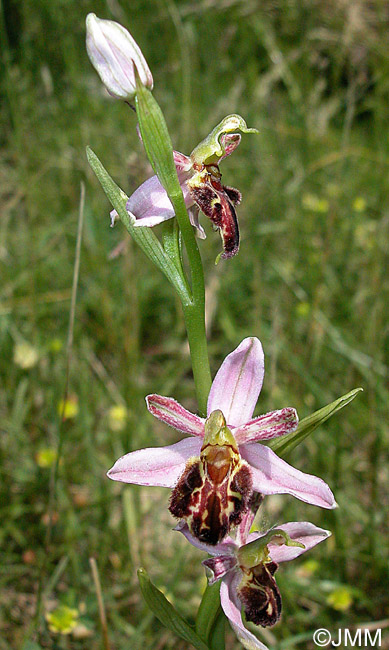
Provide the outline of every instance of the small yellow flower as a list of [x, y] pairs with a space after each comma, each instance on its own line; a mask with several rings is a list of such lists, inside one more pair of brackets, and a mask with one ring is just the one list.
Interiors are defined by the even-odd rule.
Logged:
[[62, 398], [59, 402], [58, 407], [58, 411], [59, 415], [63, 417], [64, 420], [68, 419], [72, 419], [76, 417], [79, 411], [78, 400], [77, 396], [73, 395], [68, 397], [65, 401]]
[[313, 194], [307, 193], [302, 198], [302, 204], [304, 209], [319, 213], [324, 213], [328, 212], [329, 207], [329, 203], [327, 199], [319, 197]]
[[52, 338], [54, 339], [51, 339], [48, 345], [48, 347], [51, 352], [56, 353], [60, 352], [63, 348], [63, 342], [61, 339], [57, 338]]
[[43, 448], [39, 450], [36, 454], [35, 458], [38, 466], [42, 468], [50, 468], [54, 463], [56, 459], [57, 455], [56, 449], [48, 447], [47, 448]]
[[326, 600], [327, 604], [337, 611], [345, 611], [349, 609], [353, 602], [351, 591], [348, 587], [344, 586], [345, 587], [339, 587], [337, 588], [329, 594]]
[[14, 346], [13, 356], [14, 363], [23, 369], [29, 369], [35, 366], [39, 358], [39, 354], [37, 349], [30, 344], [26, 342], [18, 343]]
[[356, 197], [353, 203], [353, 209], [357, 212], [364, 212], [366, 208], [367, 204], [365, 199], [362, 197]]
[[307, 318], [309, 316], [311, 308], [310, 304], [307, 302], [300, 302], [296, 307], [296, 311], [297, 315], [303, 318]]
[[69, 607], [65, 605], [60, 605], [53, 611], [46, 613], [45, 617], [50, 631], [58, 634], [67, 635], [71, 633], [77, 625], [79, 614], [78, 610]]
[[128, 415], [127, 409], [124, 405], [118, 404], [111, 407], [108, 412], [108, 420], [109, 428], [113, 431], [118, 432], [122, 431], [125, 427], [127, 421]]

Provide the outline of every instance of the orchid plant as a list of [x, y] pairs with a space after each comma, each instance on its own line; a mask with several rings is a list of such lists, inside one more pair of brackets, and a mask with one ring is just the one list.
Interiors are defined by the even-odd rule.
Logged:
[[[281, 596], [274, 577], [279, 563], [294, 559], [328, 537], [330, 533], [307, 522], [292, 522], [275, 526], [269, 530], [250, 532], [260, 503], [269, 494], [289, 494], [307, 503], [324, 508], [333, 508], [337, 505], [330, 489], [321, 479], [294, 468], [279, 456], [300, 442], [331, 415], [354, 398], [359, 388], [299, 422], [295, 408], [288, 407], [253, 417], [264, 376], [264, 356], [261, 342], [255, 336], [246, 338], [226, 357], [212, 382], [205, 332], [204, 274], [198, 243], [206, 235], [199, 221], [200, 211], [220, 231], [223, 250], [217, 259], [227, 260], [238, 253], [240, 244], [236, 207], [241, 201], [240, 191], [222, 184], [219, 163], [236, 149], [244, 133], [257, 133], [256, 129], [248, 128], [244, 119], [236, 114], [226, 116], [188, 156], [174, 151], [164, 117], [152, 93], [153, 78], [142, 52], [128, 31], [117, 23], [89, 14], [87, 18], [87, 49], [89, 57], [109, 93], [133, 107], [138, 119], [138, 131], [155, 175], [147, 180], [128, 197], [115, 183], [93, 152], [87, 148], [88, 160], [112, 205], [111, 226], [119, 219], [144, 252], [166, 276], [181, 300], [189, 343], [199, 414], [190, 412], [172, 398], [153, 394], [146, 397], [147, 408], [153, 416], [186, 436], [170, 446], [137, 450], [118, 459], [107, 475], [113, 480], [136, 484], [170, 487], [169, 511], [178, 521], [177, 528], [192, 545], [211, 555], [202, 563], [211, 574], [196, 617], [195, 629], [189, 625], [150, 581], [144, 569], [138, 571], [141, 589], [146, 601], [158, 618], [169, 628], [199, 650], [224, 650], [224, 614], [244, 647], [265, 649], [263, 643], [244, 626], [241, 613], [243, 608], [246, 620], [263, 627], [275, 624], [281, 616]], [[168, 221], [162, 233], [153, 227]], [[186, 251], [188, 266], [183, 264], [183, 246]]]

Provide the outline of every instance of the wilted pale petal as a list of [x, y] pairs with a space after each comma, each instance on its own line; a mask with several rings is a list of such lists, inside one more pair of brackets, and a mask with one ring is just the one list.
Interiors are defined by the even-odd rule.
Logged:
[[208, 416], [213, 410], [220, 409], [223, 413], [228, 425], [237, 426], [241, 425], [251, 418], [262, 386], [264, 373], [264, 356], [261, 343], [255, 336], [243, 340], [239, 346], [225, 358], [213, 382], [208, 400]]
[[222, 608], [239, 640], [247, 650], [268, 650], [267, 646], [262, 643], [250, 632], [246, 629], [243, 623], [241, 613], [241, 604], [237, 596], [237, 588], [242, 576], [238, 574], [231, 573], [225, 576], [221, 584], [220, 592], [221, 604]]
[[214, 555], [234, 555], [236, 546], [234, 540], [228, 536], [221, 542], [212, 546], [201, 541], [193, 535], [190, 531], [187, 523], [181, 520], [177, 525], [174, 530], [178, 532], [181, 532], [190, 543], [197, 548], [207, 553]]
[[201, 239], [206, 239], [206, 234], [202, 226], [200, 225], [199, 220], [199, 208], [195, 205], [191, 206], [193, 207], [188, 208], [188, 212], [190, 221], [193, 227], [194, 226], [195, 227], [197, 236]]
[[130, 34], [123, 26], [113, 21], [99, 19], [95, 14], [89, 13], [86, 20], [87, 34], [86, 43], [88, 55], [92, 63], [110, 94], [118, 98], [130, 100], [136, 95], [136, 85], [134, 69], [134, 64], [136, 65], [142, 84], [152, 90], [153, 84], [153, 79], [145, 59], [140, 49]]
[[208, 578], [209, 584], [213, 584], [217, 581], [225, 576], [232, 569], [236, 566], [237, 561], [235, 556], [227, 555], [220, 555], [202, 561], [202, 564], [208, 568], [211, 572], [212, 576]]
[[241, 456], [250, 464], [251, 468], [254, 490], [266, 495], [275, 494], [290, 494], [301, 500], [310, 504], [326, 508], [335, 508], [337, 504], [329, 487], [323, 480], [315, 476], [304, 473], [294, 468], [276, 455], [270, 448], [256, 443], [240, 446]]
[[175, 444], [166, 447], [141, 449], [127, 454], [119, 459], [107, 473], [108, 477], [114, 480], [141, 485], [169, 487], [172, 488], [182, 474], [185, 468], [186, 462], [191, 456], [200, 456], [201, 440], [192, 438], [187, 438]]
[[274, 411], [260, 416], [232, 430], [238, 444], [243, 444], [263, 440], [267, 440], [293, 432], [298, 427], [298, 418], [296, 410], [291, 407], [287, 407], [280, 410]]
[[146, 401], [147, 407], [150, 413], [163, 422], [179, 431], [195, 436], [204, 436], [204, 426], [205, 420], [187, 410], [173, 398], [166, 397], [155, 394], [151, 394], [146, 397]]
[[309, 550], [332, 535], [330, 531], [320, 528], [309, 522], [290, 522], [275, 527], [284, 530], [292, 540], [303, 544], [305, 548], [293, 547], [295, 546], [278, 545], [270, 542], [268, 546], [272, 560], [279, 563], [292, 560]]

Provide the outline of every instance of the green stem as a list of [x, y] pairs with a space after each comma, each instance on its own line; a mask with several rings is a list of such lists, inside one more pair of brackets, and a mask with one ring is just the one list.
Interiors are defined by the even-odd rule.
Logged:
[[136, 109], [142, 138], [147, 155], [158, 178], [168, 195], [173, 207], [188, 257], [191, 280], [191, 300], [182, 300], [181, 296], [191, 355], [194, 379], [198, 401], [199, 410], [201, 414], [206, 414], [207, 399], [211, 384], [211, 376], [207, 348], [205, 328], [205, 292], [202, 262], [193, 228], [190, 222], [173, 158], [173, 150], [171, 140], [163, 114], [158, 104], [149, 90], [140, 84], [137, 79]]
[[206, 416], [207, 410], [207, 402], [211, 384], [211, 377], [205, 333], [204, 310], [202, 306], [194, 302], [190, 305], [183, 305], [184, 316], [190, 350], [193, 373], [199, 412], [200, 416]]
[[212, 585], [207, 585], [203, 594], [202, 599], [197, 614], [195, 628], [198, 635], [206, 642], [210, 640], [212, 630], [216, 620], [221, 612], [220, 599], [220, 582], [217, 582]]
[[[191, 297], [189, 301], [181, 298], [188, 338], [199, 411], [201, 415], [206, 415], [208, 394], [211, 386], [211, 378], [205, 328], [205, 288], [202, 262], [193, 228], [190, 222], [174, 162], [172, 143], [162, 111], [150, 91], [142, 86], [138, 77], [137, 84], [136, 109], [142, 138], [147, 155], [158, 178], [168, 195], [173, 207], [187, 254], [190, 271], [191, 287]], [[220, 603], [219, 586], [207, 587], [205, 591], [198, 615], [197, 626], [198, 634], [216, 650], [224, 650], [224, 615], [220, 615]], [[177, 256], [173, 246], [172, 254], [178, 269], [185, 275], [182, 263], [178, 264]], [[169, 239], [168, 249], [173, 240]]]

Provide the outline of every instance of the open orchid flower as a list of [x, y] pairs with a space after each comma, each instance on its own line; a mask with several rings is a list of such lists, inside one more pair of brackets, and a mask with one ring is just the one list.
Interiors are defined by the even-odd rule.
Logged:
[[[290, 522], [273, 528], [263, 533], [256, 532], [249, 534], [245, 532], [237, 536], [236, 541], [229, 537], [215, 546], [210, 546], [200, 542], [190, 531], [188, 525], [182, 522], [175, 528], [182, 533], [190, 543], [213, 556], [201, 562], [211, 571], [210, 585], [218, 580], [222, 580], [220, 592], [221, 605], [242, 645], [250, 650], [268, 650], [244, 625], [241, 614], [242, 607], [247, 620], [263, 627], [273, 626], [279, 619], [281, 612], [281, 596], [274, 577], [279, 563], [292, 560], [326, 539], [331, 533], [308, 522]], [[244, 530], [248, 531], [247, 522], [244, 522]]]
[[192, 534], [200, 541], [215, 545], [227, 535], [231, 527], [240, 523], [252, 500], [254, 493], [266, 495], [285, 493], [311, 504], [326, 508], [334, 508], [336, 503], [329, 487], [319, 478], [301, 472], [279, 458], [270, 448], [257, 443], [289, 433], [297, 428], [298, 418], [294, 408], [285, 408], [251, 419], [262, 386], [264, 373], [264, 356], [260, 341], [253, 337], [244, 339], [235, 351], [226, 357], [214, 379], [208, 399], [208, 416], [206, 420], [188, 411], [173, 399], [153, 394], [146, 397], [148, 410], [160, 420], [188, 436], [182, 440], [167, 447], [141, 449], [128, 454], [119, 459], [107, 474], [111, 479], [134, 484], [173, 487], [169, 509], [173, 515], [186, 521]]
[[[254, 129], [249, 129], [241, 116], [232, 114], [226, 117], [193, 151], [189, 157], [179, 152], [173, 152], [177, 172], [190, 220], [200, 238], [205, 239], [205, 233], [199, 222], [199, 209], [203, 212], [220, 231], [223, 243], [222, 259], [234, 256], [239, 251], [239, 231], [235, 206], [242, 200], [239, 190], [222, 185], [218, 163], [232, 153], [240, 143], [241, 136], [238, 132], [247, 133], [258, 132]], [[172, 205], [157, 176], [153, 176], [142, 184], [129, 198], [126, 206], [134, 226], [152, 227], [175, 216]], [[111, 213], [111, 218], [115, 218], [115, 213]]]

